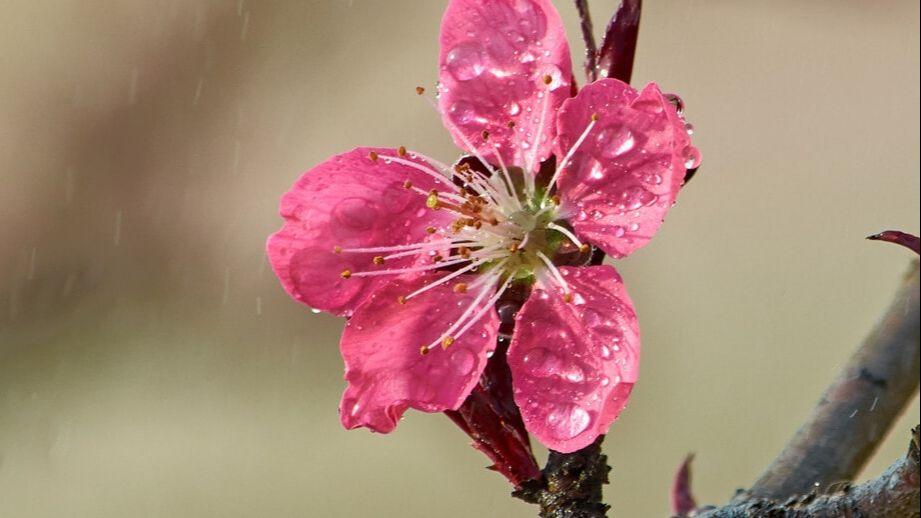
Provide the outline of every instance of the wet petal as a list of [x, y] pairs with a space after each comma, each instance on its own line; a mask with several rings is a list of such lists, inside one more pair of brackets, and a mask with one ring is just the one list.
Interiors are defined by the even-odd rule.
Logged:
[[[451, 283], [434, 288], [402, 304], [396, 300], [435, 279], [434, 275], [395, 280], [375, 292], [356, 310], [346, 327], [340, 343], [341, 352], [346, 366], [345, 378], [348, 383], [339, 409], [342, 425], [349, 429], [364, 426], [381, 433], [392, 431], [404, 411], [409, 407], [428, 412], [437, 412], [460, 407], [479, 379], [486, 365], [488, 354], [495, 349], [499, 322], [494, 310], [488, 311], [479, 322], [462, 335], [448, 348], [436, 347], [424, 356], [420, 352], [420, 348], [437, 340], [474, 300], [475, 293], [454, 293]], [[461, 276], [460, 283], [469, 280], [470, 276]]]
[[623, 409], [637, 378], [640, 354], [639, 330], [632, 303], [614, 267], [605, 265], [587, 267], [560, 267], [561, 271], [574, 294], [573, 302], [567, 303], [556, 289], [535, 289], [516, 317], [516, 326], [508, 354], [508, 362], [512, 371], [516, 402], [520, 408], [527, 429], [549, 448], [566, 453], [588, 446], [599, 435], [604, 434]]
[[[443, 185], [433, 178], [408, 166], [389, 161], [383, 156], [397, 156], [397, 150], [380, 148], [357, 148], [352, 151], [332, 157], [304, 174], [282, 198], [279, 211], [285, 220], [284, 227], [269, 238], [267, 246], [268, 256], [274, 270], [288, 293], [297, 300], [315, 308], [339, 315], [347, 315], [372, 291], [389, 281], [388, 276], [343, 278], [341, 274], [346, 270], [353, 272], [406, 267], [414, 261], [412, 256], [390, 260], [381, 266], [373, 263], [374, 253], [336, 253], [337, 247], [344, 249], [399, 245], [420, 242], [427, 236], [426, 227], [446, 224], [451, 219], [445, 213], [426, 209], [424, 197], [405, 188], [403, 183], [408, 180], [417, 187], [427, 190]], [[373, 152], [381, 156], [375, 160], [369, 158]]]
[[[570, 96], [572, 85], [571, 59], [561, 19], [549, 0], [451, 0], [445, 13], [441, 27], [440, 76], [440, 103], [445, 123], [460, 148], [469, 150], [464, 139], [477, 149], [485, 159], [495, 163], [496, 144], [505, 164], [523, 167], [531, 163], [542, 113], [545, 118], [534, 166], [550, 154], [556, 133], [554, 115], [563, 101]], [[489, 134], [488, 141], [483, 138], [483, 131]]]
[[617, 80], [605, 79], [588, 85], [574, 98], [565, 103], [559, 115], [559, 147], [565, 153], [583, 133], [593, 114], [597, 114], [598, 121], [560, 176], [559, 189], [564, 211], [579, 236], [597, 245], [613, 257], [623, 257], [646, 244], [656, 232], [676, 198], [688, 167], [697, 167], [699, 153], [692, 145], [683, 121], [655, 84], [650, 84], [640, 92]]

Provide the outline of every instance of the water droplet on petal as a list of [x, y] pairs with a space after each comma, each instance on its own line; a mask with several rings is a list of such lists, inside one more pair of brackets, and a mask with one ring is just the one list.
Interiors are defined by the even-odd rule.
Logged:
[[550, 429], [550, 434], [559, 439], [571, 439], [577, 436], [588, 428], [591, 422], [592, 418], [588, 411], [577, 405], [563, 405], [555, 408], [546, 416], [546, 423]]
[[459, 81], [468, 81], [479, 77], [485, 69], [483, 61], [483, 50], [479, 45], [472, 43], [462, 43], [449, 51], [445, 59], [446, 66], [449, 72]]
[[459, 348], [451, 353], [450, 361], [458, 375], [466, 375], [471, 373], [476, 365], [476, 359], [474, 353], [467, 349]]
[[683, 155], [685, 159], [684, 165], [686, 169], [694, 169], [700, 166], [701, 160], [701, 155], [699, 151], [696, 147], [690, 145], [685, 147], [683, 151]]
[[523, 359], [527, 371], [534, 376], [539, 377], [548, 377], [560, 372], [562, 361], [555, 353], [545, 348], [537, 348], [528, 352]]

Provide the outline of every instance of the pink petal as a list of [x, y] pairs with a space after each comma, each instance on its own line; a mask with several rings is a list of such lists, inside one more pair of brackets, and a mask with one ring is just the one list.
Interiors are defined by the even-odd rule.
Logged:
[[[464, 142], [465, 138], [485, 159], [495, 163], [496, 144], [506, 164], [524, 167], [531, 163], [542, 112], [545, 119], [534, 168], [551, 153], [556, 133], [554, 116], [563, 101], [570, 96], [572, 85], [571, 59], [561, 18], [549, 0], [452, 0], [447, 7], [441, 26], [440, 76], [440, 105], [446, 126], [452, 134], [458, 147], [472, 152]], [[548, 76], [552, 79], [549, 85], [542, 80]], [[489, 134], [488, 141], [484, 141], [483, 131]], [[515, 128], [509, 128], [510, 121], [515, 123]], [[549, 96], [545, 102], [544, 97], [549, 90]]]
[[515, 391], [515, 400], [520, 408], [527, 429], [549, 448], [566, 454], [585, 447], [606, 431], [624, 408], [638, 374], [640, 351], [639, 329], [633, 306], [614, 267], [604, 266], [560, 268], [574, 295], [572, 303], [566, 303], [558, 289], [536, 288], [516, 317], [516, 326], [508, 353]]
[[566, 102], [559, 114], [559, 153], [564, 155], [583, 133], [595, 113], [599, 120], [560, 175], [559, 190], [564, 210], [579, 236], [599, 246], [610, 256], [623, 257], [646, 244], [656, 232], [676, 198], [686, 172], [686, 165], [696, 167], [700, 155], [691, 144], [684, 124], [673, 105], [666, 100], [656, 85], [651, 83], [639, 93], [626, 84], [615, 79], [605, 79], [585, 86], [576, 97]]
[[[274, 270], [288, 293], [297, 300], [315, 308], [339, 315], [347, 315], [370, 293], [390, 280], [387, 276], [342, 278], [341, 273], [347, 269], [353, 272], [406, 267], [414, 261], [412, 256], [389, 260], [383, 265], [375, 265], [372, 260], [376, 253], [335, 253], [334, 248], [360, 248], [399, 245], [419, 242], [428, 237], [425, 227], [445, 225], [451, 218], [445, 213], [426, 209], [425, 197], [402, 187], [406, 179], [425, 191], [443, 185], [433, 178], [408, 166], [388, 162], [382, 156], [397, 156], [397, 150], [380, 148], [357, 148], [352, 151], [332, 157], [304, 174], [282, 198], [279, 211], [285, 219], [284, 227], [269, 238], [267, 245], [268, 256]], [[381, 155], [375, 162], [369, 158], [371, 151]]]
[[[365, 426], [377, 432], [386, 433], [394, 429], [398, 420], [405, 410], [410, 407], [427, 412], [437, 412], [460, 407], [479, 379], [486, 365], [488, 354], [495, 349], [499, 323], [495, 310], [488, 311], [480, 321], [458, 338], [449, 348], [435, 347], [426, 355], [420, 354], [420, 348], [437, 340], [473, 301], [477, 294], [472, 291], [464, 294], [455, 293], [450, 283], [432, 289], [400, 305], [397, 300], [437, 277], [430, 275], [394, 280], [374, 293], [356, 309], [345, 329], [339, 346], [347, 368], [345, 377], [348, 383], [340, 407], [340, 420], [347, 429]], [[461, 276], [457, 282], [468, 282], [471, 276]]]

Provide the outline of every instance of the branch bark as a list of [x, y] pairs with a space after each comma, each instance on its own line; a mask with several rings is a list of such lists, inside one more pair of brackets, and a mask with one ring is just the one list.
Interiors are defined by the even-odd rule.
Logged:
[[804, 496], [791, 498], [781, 504], [764, 498], [744, 499], [719, 509], [703, 509], [696, 516], [700, 518], [761, 518], [855, 517], [896, 518], [918, 518], [921, 514], [921, 492], [919, 488], [919, 426], [913, 430], [908, 454], [897, 461], [879, 477], [859, 485], [845, 488], [835, 493], [821, 495], [811, 492]]
[[918, 262], [914, 261], [887, 312], [824, 394], [808, 420], [796, 433], [789, 443], [755, 483], [749, 492], [752, 497], [781, 500], [852, 480], [876, 449], [879, 443], [916, 391], [919, 383], [919, 279]]
[[540, 506], [539, 517], [544, 518], [604, 518], [609, 507], [602, 502], [602, 486], [608, 483], [608, 473], [611, 469], [607, 464], [607, 457], [601, 451], [601, 446], [604, 436], [600, 436], [594, 443], [574, 453], [566, 454], [551, 451], [541, 479], [530, 481], [521, 488], [513, 492], [513, 496]]

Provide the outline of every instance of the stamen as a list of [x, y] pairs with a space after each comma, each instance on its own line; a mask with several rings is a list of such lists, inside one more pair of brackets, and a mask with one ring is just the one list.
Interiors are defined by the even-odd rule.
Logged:
[[[365, 277], [387, 275], [396, 275], [404, 273], [410, 273], [428, 271], [462, 263], [468, 262], [468, 259], [461, 258], [453, 260], [437, 262], [432, 264], [420, 266], [395, 269], [358, 272], [351, 272], [347, 270], [343, 273], [343, 278], [356, 277]], [[501, 257], [505, 254], [490, 257], [490, 259], [496, 259]], [[344, 276], [348, 272], [348, 277]]]
[[481, 319], [488, 311], [492, 309], [495, 304], [508, 288], [514, 276], [510, 274], [505, 281], [500, 289], [485, 303], [482, 309], [478, 312], [461, 328], [451, 337], [454, 340], [458, 339]]
[[548, 183], [544, 196], [544, 200], [546, 200], [547, 196], [555, 184], [561, 172], [569, 163], [575, 153], [587, 137], [596, 124], [598, 119], [597, 114], [593, 114], [589, 123], [583, 132], [566, 154], [563, 159], [557, 167], [551, 179]]
[[569, 240], [583, 251], [583, 247], [587, 247], [577, 237], [576, 235], [564, 227], [561, 226], [554, 223], [547, 224], [547, 228], [553, 229], [567, 237]]
[[[429, 290], [448, 282], [453, 279], [487, 262], [492, 259], [482, 259], [464, 267], [417, 290], [404, 297], [405, 300], [409, 300]], [[455, 285], [454, 291], [458, 293], [464, 293], [458, 291]], [[459, 283], [458, 286], [462, 285], [466, 287], [465, 283]]]
[[400, 245], [376, 247], [354, 248], [340, 249], [340, 252], [355, 253], [390, 252], [409, 250], [420, 249], [443, 246], [448, 247], [454, 247], [461, 243], [468, 244], [472, 244], [469, 239], [450, 239], [439, 241], [425, 241], [418, 243]]
[[[571, 291], [562, 274], [544, 253], [538, 250], [537, 255], [545, 264], [554, 279], [564, 291], [564, 300], [566, 300], [566, 295], [570, 294]], [[569, 300], [567, 302], [571, 301], [571, 295]]]
[[372, 262], [377, 265], [381, 265], [385, 263], [385, 258], [382, 256], [378, 255], [378, 256], [373, 257]]
[[421, 86], [417, 86], [415, 89], [417, 95], [421, 95], [420, 96], [424, 94], [426, 90], [425, 88]]
[[445, 338], [451, 337], [453, 332], [464, 322], [469, 315], [475, 311], [484, 298], [488, 295], [490, 291], [496, 287], [501, 276], [501, 272], [483, 277], [488, 280], [485, 287], [477, 295], [468, 307], [448, 329], [437, 339], [426, 346], [423, 346], [423, 350], [427, 349], [429, 350], [442, 343]]
[[345, 279], [349, 279], [352, 275], [351, 271], [348, 269], [346, 269], [341, 272], [341, 277]]

